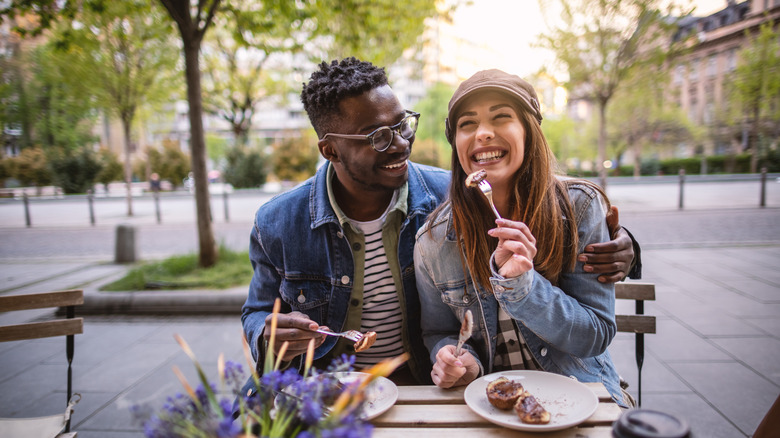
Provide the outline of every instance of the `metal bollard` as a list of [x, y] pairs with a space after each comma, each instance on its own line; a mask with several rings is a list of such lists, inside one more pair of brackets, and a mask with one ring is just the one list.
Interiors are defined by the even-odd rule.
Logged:
[[29, 200], [27, 194], [23, 190], [23, 201], [25, 213], [26, 227], [31, 227], [31, 218], [29, 208]]
[[90, 222], [93, 227], [96, 223], [95, 218], [93, 200], [93, 192], [90, 188], [87, 192], [88, 206], [89, 206]]
[[679, 168], [679, 202], [678, 207], [681, 211], [682, 210], [684, 205], [684, 191], [683, 189], [685, 177], [685, 171], [682, 167], [680, 170]]
[[155, 206], [156, 215], [157, 223], [161, 225], [161, 213], [160, 204], [159, 193], [156, 189], [153, 194]]
[[223, 190], [223, 198], [224, 208], [225, 222], [229, 222], [228, 198], [228, 195], [227, 190]]
[[132, 263], [136, 261], [136, 248], [135, 229], [132, 225], [122, 224], [117, 226], [116, 231], [115, 254], [115, 263]]
[[765, 207], [766, 205], [766, 186], [767, 172], [767, 168], [762, 166], [761, 171], [761, 176], [760, 199], [760, 207]]

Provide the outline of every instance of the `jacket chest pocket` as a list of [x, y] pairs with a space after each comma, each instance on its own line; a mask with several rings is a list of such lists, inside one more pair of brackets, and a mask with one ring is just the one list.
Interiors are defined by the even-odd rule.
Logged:
[[443, 302], [453, 308], [467, 308], [477, 303], [477, 296], [475, 293], [471, 284], [464, 281], [461, 282], [440, 286], [441, 297]]
[[319, 323], [323, 323], [327, 315], [328, 305], [332, 293], [332, 289], [328, 281], [299, 280], [293, 279], [284, 279], [280, 286], [280, 293], [282, 298], [292, 311], [298, 311], [305, 314], [311, 319]]

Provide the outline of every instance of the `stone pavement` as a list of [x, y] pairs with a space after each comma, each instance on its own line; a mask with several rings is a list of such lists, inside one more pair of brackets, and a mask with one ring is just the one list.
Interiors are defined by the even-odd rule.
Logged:
[[[643, 247], [644, 281], [657, 285], [657, 301], [646, 305], [646, 313], [658, 316], [658, 334], [646, 336], [646, 353], [643, 371], [643, 407], [677, 413], [691, 424], [694, 437], [749, 437], [780, 393], [780, 267], [780, 241], [776, 235], [763, 241], [712, 242], [702, 245], [651, 244]], [[98, 287], [125, 273], [127, 267], [87, 258], [3, 259], [0, 293], [9, 294], [82, 287], [86, 296], [84, 333], [77, 336], [74, 364], [74, 391], [82, 394], [82, 401], [76, 406], [72, 425], [81, 438], [142, 437], [142, 427], [133, 421], [130, 409], [133, 405], [161, 406], [166, 398], [182, 390], [171, 369], [178, 366], [191, 382], [197, 382], [193, 366], [172, 337], [175, 332], [185, 337], [211, 377], [216, 375], [216, 357], [223, 352], [226, 358], [243, 362], [239, 313], [246, 292], [243, 287], [220, 291], [200, 291], [100, 293]], [[66, 372], [65, 347], [62, 338], [0, 343], [0, 417], [49, 415], [64, 411]], [[637, 378], [633, 335], [620, 333], [609, 348], [620, 372], [635, 391]], [[679, 230], [664, 230], [665, 217], [677, 214], [672, 211], [650, 214], [659, 228], [646, 228], [646, 232], [671, 233], [671, 242], [680, 242]], [[776, 224], [780, 209], [752, 209], [764, 223]], [[48, 318], [52, 312], [39, 310], [15, 318], [21, 320]], [[14, 319], [0, 312], [0, 324]], [[707, 213], [685, 215], [697, 221]], [[629, 196], [617, 204], [631, 206]], [[632, 308], [617, 308], [618, 312], [631, 312]], [[156, 315], [142, 314], [156, 308]], [[729, 224], [737, 233], [739, 224]]]
[[[657, 302], [647, 304], [646, 312], [658, 316], [658, 334], [647, 336], [643, 380], [643, 406], [676, 413], [691, 423], [695, 437], [749, 437], [780, 392], [780, 251], [778, 244], [769, 246], [652, 249], [644, 251], [644, 280], [657, 284]], [[142, 437], [141, 427], [133, 422], [129, 407], [139, 403], [159, 407], [166, 397], [182, 390], [171, 369], [176, 364], [192, 382], [197, 380], [191, 363], [174, 341], [173, 334], [179, 333], [189, 342], [211, 376], [215, 375], [217, 354], [222, 353], [229, 359], [242, 362], [241, 329], [238, 312], [245, 291], [239, 288], [219, 293], [212, 305], [234, 302], [233, 314], [176, 316], [85, 315], [85, 333], [77, 336], [74, 366], [74, 390], [82, 394], [82, 400], [76, 407], [72, 425], [81, 438]], [[0, 417], [45, 415], [61, 411], [65, 401], [65, 369], [64, 340], [55, 338], [0, 344]], [[19, 269], [19, 276], [32, 276], [46, 270], [51, 279], [13, 291], [18, 292], [83, 285], [88, 302], [107, 293], [97, 291], [97, 286], [124, 271], [122, 266], [106, 265], [80, 271], [64, 265], [56, 267], [62, 274], [49, 270], [50, 266], [27, 266]], [[609, 348], [622, 375], [636, 388], [633, 335], [620, 333]], [[200, 303], [205, 293], [171, 292], [180, 295], [176, 302], [180, 310]], [[129, 301], [123, 297], [119, 301], [142, 304], [144, 299]]]

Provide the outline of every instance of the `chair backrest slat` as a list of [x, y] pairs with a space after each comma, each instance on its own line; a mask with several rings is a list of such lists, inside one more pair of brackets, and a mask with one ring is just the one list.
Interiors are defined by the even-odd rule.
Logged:
[[615, 295], [617, 299], [643, 300], [650, 301], [655, 300], [655, 285], [651, 283], [615, 283]]
[[647, 315], [616, 315], [617, 328], [618, 332], [639, 333], [648, 333], [652, 334], [656, 333], [656, 317]]
[[49, 337], [73, 335], [83, 333], [83, 318], [75, 318], [71, 319], [63, 319], [40, 322], [21, 324], [4, 326], [0, 326], [0, 342], [44, 338]]
[[9, 311], [37, 309], [55, 307], [62, 307], [80, 305], [84, 304], [83, 297], [83, 290], [63, 290], [65, 291], [47, 292], [18, 295], [0, 296], [0, 311], [4, 312]]

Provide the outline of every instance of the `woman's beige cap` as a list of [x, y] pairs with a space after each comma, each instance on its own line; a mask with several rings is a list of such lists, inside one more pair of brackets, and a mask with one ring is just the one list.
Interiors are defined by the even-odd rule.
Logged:
[[499, 91], [520, 102], [521, 106], [534, 115], [540, 124], [543, 118], [541, 114], [537, 95], [533, 87], [529, 83], [518, 76], [507, 73], [497, 69], [490, 69], [477, 72], [459, 85], [448, 104], [448, 116], [445, 122], [445, 134], [449, 143], [453, 143], [455, 127], [451, 125], [455, 111], [460, 103], [477, 91], [492, 90]]

